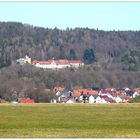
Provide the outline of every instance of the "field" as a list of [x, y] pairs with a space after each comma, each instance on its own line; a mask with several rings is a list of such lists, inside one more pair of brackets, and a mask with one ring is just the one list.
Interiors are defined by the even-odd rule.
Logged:
[[140, 104], [100, 104], [12, 104], [0, 104], [0, 138], [140, 138]]

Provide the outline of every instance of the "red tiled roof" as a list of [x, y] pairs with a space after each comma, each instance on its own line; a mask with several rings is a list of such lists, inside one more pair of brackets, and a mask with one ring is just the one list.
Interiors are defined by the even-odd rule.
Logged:
[[34, 60], [33, 63], [36, 64], [36, 63], [43, 64], [51, 64], [53, 61], [57, 64], [66, 64], [79, 63], [84, 63], [80, 60], [65, 60], [61, 59], [59, 60], [52, 60], [44, 61], [40, 61]]
[[98, 94], [98, 91], [91, 90], [85, 89], [78, 89], [80, 90], [75, 90], [74, 89], [73, 94], [75, 97], [78, 97], [82, 94], [80, 93], [92, 95]]
[[55, 63], [60, 64], [69, 64], [69, 61], [67, 60], [54, 60]]
[[21, 98], [20, 103], [35, 103], [34, 99], [22, 99]]
[[104, 93], [108, 93], [108, 91], [107, 90], [103, 90], [100, 92]]
[[80, 60], [69, 60], [69, 63], [84, 63]]
[[116, 88], [110, 87], [112, 88], [106, 88], [107, 91], [116, 91]]
[[88, 94], [93, 95], [94, 94], [98, 94], [98, 91], [91, 90], [85, 89], [79, 89], [79, 93], [80, 92], [84, 94]]
[[36, 63], [43, 64], [51, 64], [52, 62], [52, 60], [44, 61], [35, 61], [37, 60], [33, 61], [34, 64], [38, 64]]

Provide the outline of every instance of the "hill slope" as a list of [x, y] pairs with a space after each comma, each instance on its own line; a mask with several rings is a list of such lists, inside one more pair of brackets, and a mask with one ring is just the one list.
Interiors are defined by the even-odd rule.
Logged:
[[[4, 99], [8, 101], [14, 100], [21, 96], [34, 98], [36, 102], [49, 102], [50, 98], [50, 92], [52, 93], [52, 91], [47, 91], [46, 93], [46, 89], [52, 89], [56, 86], [61, 86], [73, 88], [82, 87], [82, 88], [101, 87], [115, 87], [120, 88], [125, 86], [129, 86], [130, 88], [139, 87], [140, 85], [140, 31], [104, 31], [85, 28], [67, 29], [68, 30], [51, 29], [36, 27], [31, 26], [20, 23], [10, 22], [0, 22], [0, 84], [0, 98]], [[41, 70], [29, 65], [22, 66], [16, 65], [11, 62], [21, 57], [28, 55], [33, 59], [42, 60], [46, 60], [55, 57], [55, 59], [78, 59], [83, 60], [85, 52], [88, 52], [87, 49], [93, 51], [95, 55], [95, 61], [90, 65], [86, 65], [82, 68], [78, 70], [72, 69], [68, 69], [57, 71]]]
[[79, 59], [83, 60], [84, 51], [88, 48], [93, 49], [97, 61], [101, 66], [104, 61], [108, 63], [113, 61], [121, 63], [128, 65], [127, 69], [128, 68], [133, 69], [139, 64], [140, 48], [140, 31], [104, 31], [85, 28], [79, 28], [63, 30], [60, 30], [56, 28], [54, 29], [35, 27], [25, 24], [13, 22], [1, 22], [0, 25], [0, 67], [2, 67], [11, 64], [12, 60], [16, 60], [17, 58], [24, 57], [27, 53], [32, 59], [45, 60], [50, 59], [55, 56], [55, 59], [64, 59], [62, 58], [71, 59], [71, 52], [74, 51], [74, 54], [78, 60]]

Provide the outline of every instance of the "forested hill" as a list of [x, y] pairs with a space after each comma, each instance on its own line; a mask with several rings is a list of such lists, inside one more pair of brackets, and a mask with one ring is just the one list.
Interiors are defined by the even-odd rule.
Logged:
[[104, 63], [111, 63], [113, 60], [113, 65], [115, 62], [126, 66], [121, 67], [132, 70], [139, 69], [140, 51], [140, 31], [104, 31], [96, 29], [80, 28], [71, 29], [67, 28], [66, 30], [52, 29], [38, 27], [34, 27], [30, 25], [20, 23], [12, 22], [0, 22], [0, 67], [9, 66], [13, 60], [14, 61], [19, 58], [25, 56], [27, 53], [31, 58], [39, 60], [45, 60], [50, 59], [53, 57], [56, 59], [78, 59], [83, 60], [85, 51], [90, 50], [94, 52], [97, 63], [101, 65]]
[[[4, 99], [8, 101], [15, 100], [19, 97], [29, 97], [35, 99], [36, 102], [45, 102], [50, 100], [50, 91], [45, 89], [50, 89], [53, 91], [54, 86], [60, 86], [69, 88], [75, 88], [79, 87], [83, 88], [102, 87], [116, 87], [118, 88], [127, 86], [133, 89], [135, 87], [140, 87], [140, 31], [105, 31], [94, 29], [83, 28], [69, 29], [64, 30], [35, 27], [26, 24], [11, 22], [0, 22], [0, 90], [0, 98]], [[79, 70], [71, 69], [66, 69], [59, 71], [53, 71], [38, 69], [30, 65], [26, 65], [22, 66], [14, 64], [15, 60], [24, 56], [27, 55], [33, 59], [42, 60], [46, 60], [54, 58], [57, 59], [78, 59], [83, 60], [87, 64], [92, 64], [90, 65], [86, 65]]]

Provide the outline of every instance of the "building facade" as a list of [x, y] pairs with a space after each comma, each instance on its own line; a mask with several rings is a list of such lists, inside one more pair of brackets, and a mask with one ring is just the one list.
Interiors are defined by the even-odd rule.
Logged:
[[78, 68], [84, 66], [84, 63], [80, 60], [55, 60], [41, 61], [34, 60], [32, 63], [33, 65], [39, 68], [48, 69], [58, 69], [69, 68], [73, 67], [74, 68]]

